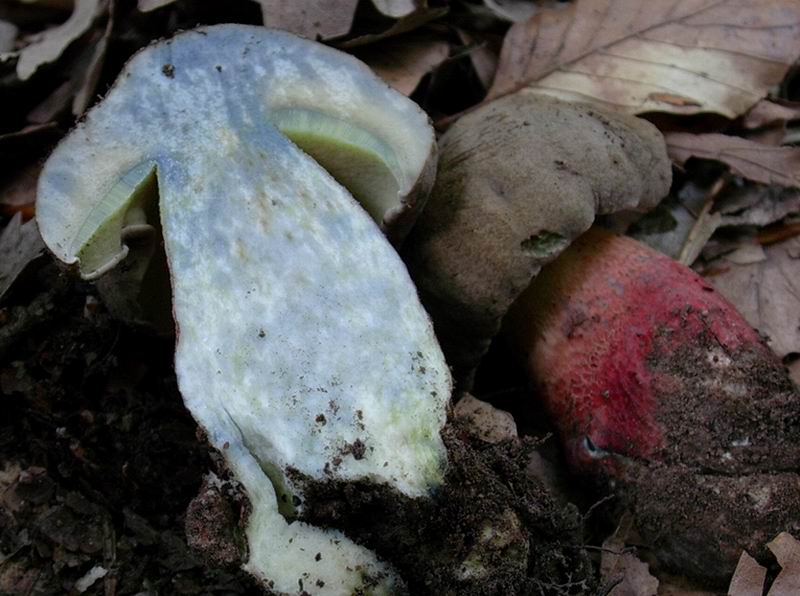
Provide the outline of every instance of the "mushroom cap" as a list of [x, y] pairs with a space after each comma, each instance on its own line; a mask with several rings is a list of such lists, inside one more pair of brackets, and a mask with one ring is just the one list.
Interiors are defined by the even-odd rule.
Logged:
[[[243, 566], [277, 592], [314, 591], [387, 593], [402, 583], [390, 567], [338, 531], [296, 521], [304, 502], [304, 480], [381, 483], [409, 497], [425, 497], [441, 481], [447, 459], [441, 435], [451, 385], [448, 368], [402, 261], [367, 211], [375, 212], [384, 224], [415, 208], [402, 202], [429, 177], [435, 137], [425, 115], [410, 100], [391, 90], [357, 60], [319, 44], [259, 27], [224, 25], [190, 31], [146, 48], [126, 65], [113, 89], [60, 144], [45, 165], [38, 188], [38, 221], [45, 242], [60, 260], [78, 265], [86, 278], [131, 268], [146, 270], [135, 242], [163, 234], [177, 336], [175, 367], [184, 402], [243, 488], [252, 507], [246, 525], [249, 557]], [[379, 183], [355, 187], [368, 202], [366, 211], [324, 167], [352, 182], [354, 162]]]
[[[354, 194], [395, 241], [403, 238], [422, 206], [435, 176], [436, 140], [427, 116], [412, 102], [390, 88], [357, 59], [336, 50], [278, 31], [243, 25], [225, 25], [192, 30], [146, 48], [129, 62], [103, 103], [103, 110], [92, 110], [70, 135], [71, 141], [57, 147], [42, 177], [37, 205], [37, 223], [50, 250], [65, 263], [78, 263], [85, 278], [96, 277], [126, 256], [127, 246], [112, 239], [124, 222], [115, 222], [114, 229], [99, 235], [101, 221], [107, 226], [112, 213], [122, 218], [134, 192], [151, 171], [151, 164], [186, 161], [198, 148], [215, 143], [222, 152], [237, 140], [228, 132], [234, 127], [257, 135], [260, 128], [276, 127], [345, 184], [355, 180]], [[81, 263], [80, 252], [87, 253], [87, 244], [103, 245], [91, 264]]]
[[649, 210], [668, 192], [672, 172], [663, 139], [655, 127], [645, 121], [595, 106], [568, 103], [522, 91], [494, 101], [459, 119], [440, 139], [439, 173], [427, 205], [404, 248], [404, 256], [457, 379], [468, 388], [472, 373], [498, 330], [506, 311], [544, 264], [552, 260], [593, 223], [596, 215], [631, 209]]

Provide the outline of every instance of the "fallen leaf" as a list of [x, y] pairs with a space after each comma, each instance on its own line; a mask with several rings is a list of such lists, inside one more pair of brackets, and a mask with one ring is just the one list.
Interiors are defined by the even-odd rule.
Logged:
[[742, 122], [742, 126], [747, 129], [758, 129], [766, 126], [783, 125], [790, 121], [800, 119], [800, 103], [796, 102], [768, 100], [761, 100], [750, 109], [744, 117]]
[[632, 527], [632, 516], [628, 513], [624, 513], [618, 527], [612, 535], [604, 541], [600, 566], [601, 582], [606, 585], [614, 581], [621, 576], [622, 580], [609, 592], [609, 596], [656, 596], [658, 593], [659, 581], [649, 573], [649, 565], [641, 560], [634, 554], [625, 548], [626, 542]]
[[414, 0], [372, 0], [372, 3], [379, 12], [384, 15], [393, 18], [400, 18], [405, 17], [414, 12], [418, 7], [418, 2]]
[[76, 92], [72, 104], [72, 115], [81, 116], [92, 103], [104, 62], [114, 23], [114, 0], [108, 0], [108, 17], [106, 25], [102, 32], [98, 32], [98, 38], [91, 43], [80, 60], [77, 69], [80, 74], [79, 81], [76, 81]]
[[169, 5], [175, 2], [177, 0], [138, 0], [137, 7], [140, 12], [150, 12]]
[[669, 155], [678, 165], [683, 165], [689, 158], [694, 157], [719, 161], [729, 166], [734, 173], [747, 179], [769, 185], [792, 186], [800, 186], [800, 148], [792, 147], [778, 147], [765, 145], [743, 138], [714, 133], [696, 135], [688, 133], [673, 132], [665, 135]]
[[22, 214], [23, 219], [27, 220], [33, 218], [37, 184], [42, 165], [38, 161], [24, 167], [9, 180], [0, 186], [0, 207], [3, 213], [12, 215], [18, 212]]
[[0, 20], [0, 53], [11, 52], [14, 48], [14, 44], [16, 40], [18, 32], [18, 28], [12, 23], [6, 21]]
[[787, 0], [765, 0], [755, 3], [743, 3], [739, 0], [663, 0], [655, 3], [630, 0], [578, 0], [564, 9], [539, 12], [527, 21], [513, 25], [506, 36], [495, 81], [488, 98], [493, 98], [524, 88], [574, 101], [595, 101], [613, 105], [632, 113], [653, 111], [686, 114], [715, 112], [730, 118], [737, 117], [765, 96], [770, 87], [779, 83], [800, 53], [800, 3]]
[[17, 213], [9, 222], [0, 234], [0, 298], [1, 300], [13, 283], [29, 264], [44, 253], [45, 247], [35, 223], [33, 220], [23, 224], [21, 214]]
[[518, 437], [517, 427], [513, 417], [510, 413], [496, 408], [490, 404], [476, 398], [469, 393], [465, 393], [455, 405], [453, 413], [454, 417], [467, 422], [472, 432], [481, 440], [488, 443], [497, 443]]
[[776, 223], [791, 214], [800, 213], [800, 190], [793, 188], [767, 187], [760, 185], [748, 185], [729, 194], [718, 201], [715, 208], [722, 215], [720, 227], [744, 226], [757, 226], [761, 227]]
[[55, 62], [70, 45], [88, 32], [94, 22], [105, 10], [105, 3], [100, 0], [76, 0], [75, 8], [66, 22], [43, 33], [41, 39], [20, 50], [16, 70], [18, 78], [22, 81], [29, 79], [41, 66]]
[[472, 46], [467, 50], [472, 65], [475, 72], [484, 89], [490, 88], [494, 78], [497, 67], [499, 52], [495, 49], [495, 45], [489, 37], [478, 38], [474, 33], [459, 29], [455, 29], [461, 42], [466, 46]]
[[373, 43], [409, 32], [421, 27], [426, 24], [443, 16], [448, 13], [448, 7], [430, 8], [422, 7], [395, 22], [391, 27], [381, 32], [365, 34], [339, 43], [338, 47], [346, 49]]
[[[535, 3], [531, 0], [484, 0], [484, 5], [494, 14], [504, 20], [514, 23], [524, 21], [532, 17], [535, 13], [543, 8], [540, 3]], [[549, 7], [555, 7], [556, 2], [548, 2]]]
[[324, 2], [320, 2], [313, 0], [257, 0], [261, 6], [264, 25], [285, 30], [300, 36], [314, 40], [318, 39], [325, 40], [343, 36], [350, 32], [358, 0], [331, 0]]
[[715, 275], [708, 277], [708, 281], [740, 311], [747, 321], [767, 338], [768, 345], [782, 358], [791, 353], [800, 352], [800, 237], [794, 237], [784, 242], [763, 248], [766, 259], [748, 263], [746, 259], [738, 259], [735, 252], [732, 257], [724, 255], [708, 265], [718, 271]]
[[728, 596], [762, 596], [764, 584], [766, 577], [767, 570], [756, 562], [747, 552], [743, 551], [741, 555], [730, 584], [728, 591]]
[[0, 134], [0, 159], [16, 159], [26, 154], [40, 152], [49, 142], [54, 141], [61, 135], [57, 124], [53, 122], [38, 124], [28, 126], [20, 130], [4, 134]]
[[364, 47], [361, 51], [356, 52], [357, 57], [371, 67], [376, 74], [398, 91], [406, 95], [411, 95], [423, 77], [442, 63], [449, 56], [449, 43], [442, 39], [419, 34], [413, 34], [400, 38], [387, 40], [381, 43]]
[[786, 532], [782, 532], [767, 545], [783, 569], [772, 583], [768, 596], [784, 596], [800, 594], [800, 543], [793, 536]]

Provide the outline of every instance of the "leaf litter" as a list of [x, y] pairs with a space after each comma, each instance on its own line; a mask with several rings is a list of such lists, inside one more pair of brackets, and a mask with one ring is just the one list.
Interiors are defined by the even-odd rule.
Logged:
[[[669, 136], [680, 179], [647, 238], [666, 252], [692, 263], [758, 328], [800, 381], [800, 244], [800, 199], [795, 124], [800, 112], [792, 67], [800, 53], [800, 8], [794, 1], [768, 0], [755, 6], [729, 0], [695, 0], [680, 2], [473, 0], [463, 3], [410, 0], [342, 0], [333, 3], [262, 1], [202, 7], [172, 0], [139, 0], [136, 8], [99, 0], [77, 0], [69, 17], [70, 3], [0, 7], [0, 95], [12, 110], [0, 115], [0, 155], [9, 160], [1, 188], [0, 295], [7, 304], [0, 311], [0, 398], [10, 404], [10, 420], [0, 424], [0, 523], [3, 541], [0, 593], [19, 594], [46, 586], [68, 586], [76, 593], [134, 593], [156, 585], [175, 593], [246, 593], [250, 587], [240, 574], [204, 569], [185, 543], [180, 519], [210, 464], [191, 437], [193, 423], [175, 412], [165, 419], [162, 410], [182, 410], [168, 374], [152, 352], [153, 339], [133, 330], [94, 325], [109, 318], [87, 287], [69, 287], [47, 261], [30, 218], [38, 166], [52, 144], [108, 87], [125, 58], [150, 40], [202, 22], [260, 22], [331, 42], [361, 57], [390, 84], [415, 99], [442, 123], [485, 100], [520, 88], [574, 100], [593, 101], [652, 117]], [[606, 587], [616, 582], [608, 594], [711, 594], [670, 575], [626, 547], [622, 522], [595, 561]], [[473, 430], [492, 441], [530, 433], [529, 415], [520, 405], [480, 393], [455, 408]], [[785, 533], [769, 544], [783, 570], [773, 577], [745, 554], [730, 586], [730, 595], [752, 594], [772, 577], [773, 596], [797, 593], [800, 568], [797, 542]], [[170, 479], [168, 509], [159, 511], [149, 490]], [[105, 353], [85, 352], [90, 335], [104, 334]], [[62, 450], [43, 467], [55, 429]], [[102, 543], [100, 551], [83, 552], [76, 538], [89, 531], [85, 544]], [[707, 180], [700, 174], [713, 162], [723, 169]], [[63, 396], [79, 394], [89, 378], [88, 402]], [[159, 438], [142, 441], [148, 423]], [[33, 503], [21, 507], [20, 486]], [[142, 345], [147, 357], [133, 356], [133, 347]], [[109, 432], [124, 444], [110, 449]], [[118, 494], [120, 486], [129, 488], [133, 497]], [[116, 396], [118, 403], [106, 404], [106, 395]], [[162, 392], [176, 398], [164, 405]], [[60, 26], [52, 15], [67, 15]]]

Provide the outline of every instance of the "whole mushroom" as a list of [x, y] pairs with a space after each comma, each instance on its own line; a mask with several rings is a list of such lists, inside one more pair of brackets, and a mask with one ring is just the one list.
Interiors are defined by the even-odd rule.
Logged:
[[634, 209], [645, 210], [654, 206], [668, 192], [672, 170], [663, 139], [655, 127], [640, 119], [590, 105], [575, 105], [542, 96], [521, 92], [496, 100], [458, 120], [440, 139], [440, 170], [424, 213], [402, 251], [426, 308], [432, 316], [438, 337], [457, 381], [466, 389], [471, 388], [473, 371], [501, 326], [503, 315], [540, 269], [592, 225], [596, 215]]
[[520, 92], [488, 104], [458, 121], [440, 140], [440, 173], [420, 222], [403, 250], [458, 381], [468, 388], [476, 366], [502, 325], [558, 428], [572, 471], [595, 478], [602, 491], [618, 496], [617, 505], [630, 508], [645, 542], [668, 567], [719, 586], [729, 579], [743, 548], [764, 557], [764, 544], [780, 531], [799, 531], [800, 489], [800, 399], [781, 365], [740, 315], [693, 272], [637, 243], [595, 230], [586, 233], [596, 214], [652, 207], [668, 191], [670, 167], [659, 132], [648, 122], [585, 105], [573, 105]]

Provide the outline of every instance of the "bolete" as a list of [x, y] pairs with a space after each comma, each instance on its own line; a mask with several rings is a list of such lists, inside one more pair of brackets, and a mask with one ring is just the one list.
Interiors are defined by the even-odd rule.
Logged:
[[[38, 197], [38, 220], [45, 242], [56, 256], [99, 284], [110, 307], [130, 318], [146, 318], [169, 305], [151, 293], [160, 278], [170, 285], [177, 340], [175, 366], [182, 399], [222, 458], [218, 479], [208, 478], [186, 516], [190, 543], [217, 549], [216, 561], [237, 562], [275, 593], [316, 594], [451, 593], [530, 593], [545, 584], [566, 582], [574, 591], [591, 589], [590, 565], [580, 543], [580, 521], [574, 508], [558, 506], [524, 471], [523, 454], [515, 441], [471, 445], [456, 424], [445, 426], [451, 376], [406, 268], [382, 231], [398, 243], [422, 205], [434, 172], [435, 138], [425, 115], [410, 100], [391, 90], [354, 58], [310, 41], [257, 27], [223, 25], [186, 32], [145, 49], [131, 60], [108, 95], [57, 148], [42, 171]], [[241, 524], [247, 537], [242, 550], [227, 522]], [[222, 501], [232, 486], [243, 516]]]
[[140, 51], [125, 67], [111, 91], [61, 143], [44, 166], [38, 189], [37, 219], [45, 243], [59, 259], [77, 268], [85, 279], [95, 279], [116, 268], [123, 270], [124, 294], [134, 294], [153, 266], [154, 241], [141, 248], [141, 239], [163, 236], [177, 337], [175, 365], [183, 401], [221, 455], [249, 501], [244, 568], [277, 592], [388, 593], [402, 583], [391, 567], [338, 531], [298, 521], [306, 497], [298, 479], [373, 482], [407, 497], [427, 496], [442, 480], [447, 458], [441, 435], [451, 388], [449, 371], [404, 265], [371, 217], [394, 239], [401, 238], [425, 196], [434, 173], [435, 140], [426, 116], [414, 103], [392, 90], [355, 59], [316, 43], [257, 27], [226, 25], [189, 31]]
[[654, 206], [668, 191], [672, 172], [663, 139], [657, 129], [646, 121], [594, 106], [568, 103], [522, 91], [494, 101], [460, 118], [440, 139], [440, 170], [424, 214], [405, 246], [404, 255], [425, 306], [433, 319], [439, 340], [458, 381], [468, 390], [476, 366], [499, 330], [506, 311], [544, 264], [554, 259], [571, 241], [590, 227], [596, 215], [634, 209], [645, 210]]
[[515, 303], [505, 320], [505, 331], [522, 354], [537, 390], [558, 428], [573, 471], [595, 480], [601, 492], [618, 496], [617, 506], [632, 511], [642, 540], [668, 568], [720, 587], [727, 587], [743, 549], [763, 561], [771, 559], [766, 544], [782, 531], [798, 532], [800, 505], [800, 396], [780, 360], [735, 309], [694, 271], [637, 241], [594, 228], [576, 240], [557, 260], [545, 267]]

